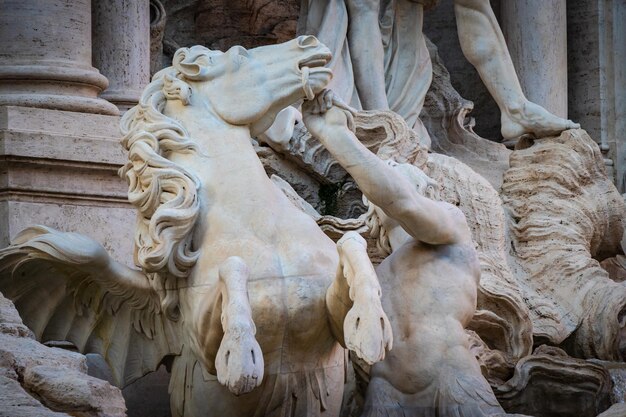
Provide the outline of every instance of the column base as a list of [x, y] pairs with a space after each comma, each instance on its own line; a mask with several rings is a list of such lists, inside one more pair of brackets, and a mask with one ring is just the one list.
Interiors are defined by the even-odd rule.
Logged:
[[0, 106], [16, 106], [33, 107], [57, 110], [112, 115], [119, 115], [119, 111], [116, 106], [97, 95], [108, 86], [108, 80], [93, 67], [70, 67], [56, 61], [43, 61], [35, 64], [29, 63], [23, 63], [16, 65], [0, 65]]

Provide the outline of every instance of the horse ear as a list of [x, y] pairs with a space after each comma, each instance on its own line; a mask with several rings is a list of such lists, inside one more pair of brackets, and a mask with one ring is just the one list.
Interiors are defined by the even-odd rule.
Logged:
[[211, 78], [211, 72], [213, 72], [213, 56], [221, 52], [217, 51], [213, 51], [201, 46], [194, 46], [190, 48], [181, 48], [176, 51], [173, 60], [173, 66], [186, 78], [192, 80], [206, 80]]
[[186, 82], [179, 79], [175, 77], [170, 74], [165, 74], [163, 78], [163, 86], [162, 90], [168, 100], [181, 100], [184, 105], [188, 105], [192, 91], [190, 86]]

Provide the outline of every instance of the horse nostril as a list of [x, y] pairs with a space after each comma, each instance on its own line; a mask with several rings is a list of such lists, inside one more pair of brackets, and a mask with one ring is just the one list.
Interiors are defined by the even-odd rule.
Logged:
[[302, 35], [304, 36], [299, 36], [297, 39], [297, 45], [303, 48], [311, 47], [315, 47], [319, 45], [319, 42], [315, 36], [307, 35]]

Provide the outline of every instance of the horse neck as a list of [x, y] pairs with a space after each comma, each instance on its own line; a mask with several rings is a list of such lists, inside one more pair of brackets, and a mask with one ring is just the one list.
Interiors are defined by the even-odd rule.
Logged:
[[[201, 152], [204, 156], [202, 164], [206, 165], [208, 169], [200, 170], [206, 172], [213, 192], [224, 193], [232, 193], [239, 189], [249, 194], [253, 192], [265, 193], [273, 185], [268, 178], [260, 161], [252, 145], [250, 132], [248, 128], [244, 126], [227, 125], [220, 121], [216, 121], [206, 117], [202, 119], [195, 119], [193, 123], [189, 124], [188, 130], [190, 135], [199, 146]], [[214, 181], [217, 177], [218, 181]]]

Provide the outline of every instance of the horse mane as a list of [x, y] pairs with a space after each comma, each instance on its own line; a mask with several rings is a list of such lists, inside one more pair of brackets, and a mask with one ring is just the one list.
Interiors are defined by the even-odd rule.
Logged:
[[167, 158], [170, 152], [196, 152], [197, 148], [183, 125], [172, 118], [165, 115], [163, 111], [168, 100], [180, 100], [187, 105], [191, 91], [190, 87], [175, 68], [169, 67], [156, 74], [151, 82], [144, 91], [138, 104], [124, 114], [121, 123], [121, 130], [124, 136], [121, 143], [128, 152], [128, 160], [118, 173], [129, 182], [128, 199], [138, 209], [134, 256], [135, 263], [148, 273], [160, 279], [152, 284], [167, 292], [163, 301], [165, 312], [172, 313], [172, 307], [177, 307], [177, 299], [172, 299], [179, 279], [187, 278], [200, 255], [192, 246], [192, 236], [200, 208], [198, 196], [199, 180], [194, 174]]

